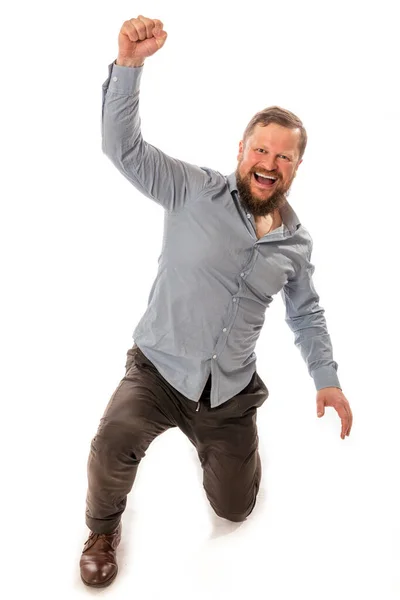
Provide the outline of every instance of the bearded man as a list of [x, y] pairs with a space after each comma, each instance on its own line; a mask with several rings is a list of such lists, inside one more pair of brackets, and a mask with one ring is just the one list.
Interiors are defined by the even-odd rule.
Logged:
[[[305, 151], [307, 138], [302, 122], [290, 111], [274, 106], [256, 114], [247, 127], [239, 144], [237, 171], [226, 177], [211, 168], [201, 168], [171, 157], [142, 139], [139, 114], [139, 88], [145, 59], [157, 52], [164, 44], [167, 36], [161, 21], [140, 16], [125, 22], [120, 30], [118, 59], [109, 66], [109, 75], [103, 86], [102, 126], [103, 151], [116, 167], [143, 195], [161, 205], [165, 212], [164, 240], [157, 275], [151, 290], [147, 309], [133, 333], [134, 345], [127, 350], [126, 372], [107, 405], [89, 452], [86, 521], [90, 534], [80, 559], [81, 577], [86, 586], [101, 587], [111, 584], [118, 572], [116, 551], [121, 535], [121, 518], [139, 466], [151, 441], [170, 428], [178, 427], [195, 446], [203, 471], [203, 486], [212, 507], [218, 516], [236, 522], [243, 521], [253, 510], [260, 484], [261, 471], [256, 420], [258, 410], [270, 393], [256, 370], [255, 346], [264, 322], [265, 313], [275, 294], [281, 293], [286, 307], [286, 319], [315, 384], [318, 417], [323, 415], [325, 406], [333, 406], [340, 416], [342, 440], [351, 433], [352, 419], [351, 409], [341, 389], [324, 316], [312, 279], [314, 268], [311, 262], [312, 239], [286, 198]], [[152, 243], [151, 226], [148, 241]]]

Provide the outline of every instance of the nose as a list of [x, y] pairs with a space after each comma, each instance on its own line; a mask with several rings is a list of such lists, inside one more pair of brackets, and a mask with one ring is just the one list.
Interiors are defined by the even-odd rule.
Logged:
[[271, 154], [269, 154], [264, 156], [262, 162], [262, 166], [268, 171], [273, 171], [277, 169], [276, 157]]

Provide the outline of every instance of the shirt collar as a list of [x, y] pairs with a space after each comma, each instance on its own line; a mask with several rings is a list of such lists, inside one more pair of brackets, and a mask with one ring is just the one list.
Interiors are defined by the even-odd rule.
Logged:
[[[280, 212], [282, 220], [285, 225], [289, 230], [291, 234], [294, 234], [299, 227], [300, 227], [301, 223], [296, 213], [293, 209], [289, 202], [286, 199], [286, 203], [280, 208]], [[237, 191], [236, 175], [234, 171], [228, 176], [226, 178], [230, 192]]]

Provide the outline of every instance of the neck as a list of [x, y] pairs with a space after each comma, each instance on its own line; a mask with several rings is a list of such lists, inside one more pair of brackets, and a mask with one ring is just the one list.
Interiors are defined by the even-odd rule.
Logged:
[[256, 224], [260, 225], [269, 226], [271, 230], [275, 229], [282, 225], [282, 220], [279, 209], [275, 209], [275, 211], [265, 216], [256, 216], [255, 219]]

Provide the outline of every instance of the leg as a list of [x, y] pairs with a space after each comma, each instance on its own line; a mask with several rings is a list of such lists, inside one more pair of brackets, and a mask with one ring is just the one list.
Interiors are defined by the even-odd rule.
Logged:
[[249, 385], [231, 400], [217, 408], [211, 409], [209, 405], [209, 392], [205, 389], [198, 414], [198, 420], [193, 419], [193, 429], [190, 437], [197, 449], [203, 470], [203, 484], [210, 503], [217, 515], [232, 521], [244, 521], [254, 508], [261, 478], [261, 463], [258, 451], [258, 438], [256, 422], [256, 411], [268, 396], [268, 390], [256, 372]]
[[88, 486], [86, 512], [86, 523], [90, 530], [99, 534], [108, 534], [115, 530], [119, 523], [121, 515], [125, 509], [127, 496], [133, 485], [139, 464], [152, 440], [175, 424], [168, 412], [168, 398], [164, 388], [159, 382], [155, 369], [144, 368], [135, 348], [128, 351], [128, 359], [126, 365], [126, 373], [110, 400], [101, 421], [96, 435], [92, 441], [88, 462]]
[[234, 522], [243, 522], [252, 511], [255, 505], [261, 478], [261, 463], [259, 454], [256, 448], [249, 450], [248, 457], [239, 457], [227, 452], [207, 450], [199, 455], [203, 468], [203, 484], [209, 501], [216, 514], [221, 517]]

